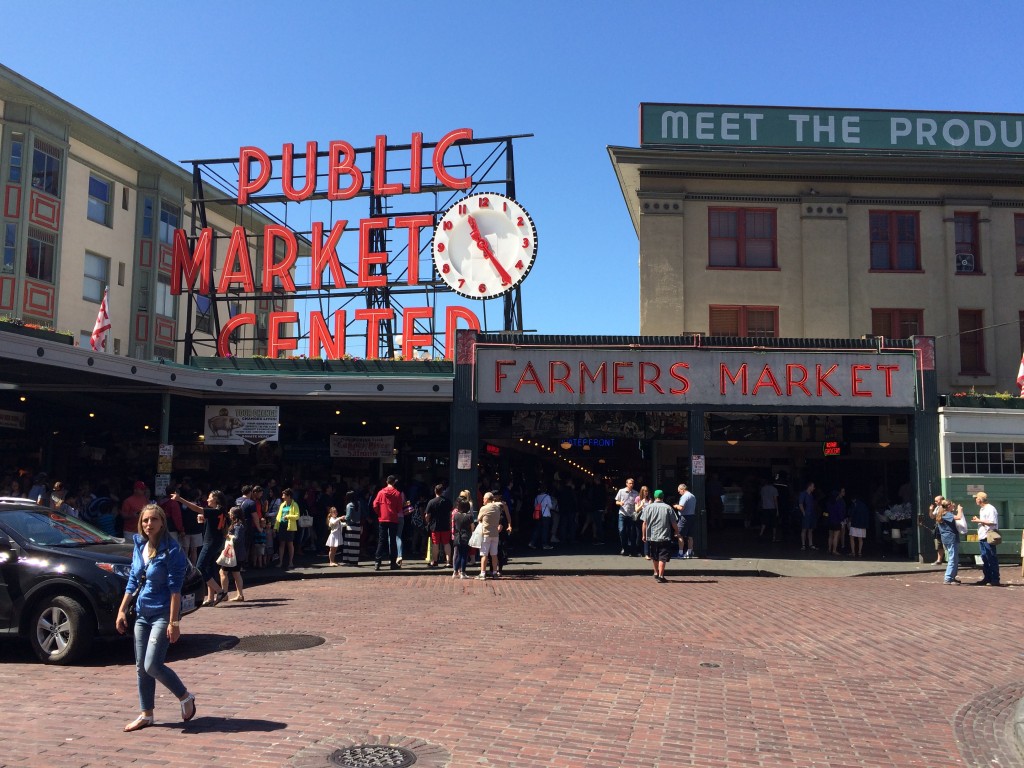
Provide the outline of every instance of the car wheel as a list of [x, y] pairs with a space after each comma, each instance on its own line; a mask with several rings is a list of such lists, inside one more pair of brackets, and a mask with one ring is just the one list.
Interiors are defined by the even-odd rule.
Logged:
[[54, 664], [69, 664], [81, 656], [93, 642], [94, 628], [87, 612], [80, 602], [69, 596], [57, 595], [45, 599], [34, 611], [29, 629], [29, 640], [34, 651], [42, 662]]

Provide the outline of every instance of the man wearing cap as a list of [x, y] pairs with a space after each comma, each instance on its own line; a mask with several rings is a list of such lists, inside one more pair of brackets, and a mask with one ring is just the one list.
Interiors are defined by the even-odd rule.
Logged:
[[678, 524], [679, 557], [686, 559], [693, 558], [693, 532], [695, 527], [696, 497], [688, 489], [686, 483], [680, 483], [677, 488], [680, 497], [678, 503], [674, 507], [678, 514], [677, 520]]
[[990, 532], [999, 532], [998, 513], [995, 507], [988, 502], [988, 498], [986, 492], [978, 492], [975, 497], [975, 501], [980, 508], [979, 514], [972, 517], [971, 522], [978, 523], [978, 540], [983, 570], [983, 579], [977, 582], [978, 585], [1000, 586], [1000, 577], [996, 547], [996, 543], [990, 543], [987, 538]]
[[664, 500], [664, 491], [656, 490], [654, 494], [654, 501], [645, 507], [641, 515], [641, 528], [642, 540], [648, 544], [654, 571], [654, 577], [660, 584], [667, 581], [664, 575], [666, 565], [670, 558], [675, 539], [680, 535], [674, 510]]
[[138, 518], [142, 510], [150, 501], [150, 496], [146, 483], [140, 480], [134, 483], [132, 495], [126, 498], [122, 504], [121, 511], [121, 516], [123, 524], [123, 534], [126, 538], [138, 532], [137, 528]]

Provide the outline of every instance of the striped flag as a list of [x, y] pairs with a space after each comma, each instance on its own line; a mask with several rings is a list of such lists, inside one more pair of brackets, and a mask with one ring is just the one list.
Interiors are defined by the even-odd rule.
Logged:
[[108, 296], [109, 288], [106, 288], [104, 293], [93, 330], [91, 336], [91, 346], [94, 351], [105, 351], [106, 347], [107, 334], [111, 327], [108, 309]]
[[1024, 354], [1022, 354], [1022, 358], [1018, 373], [1017, 379], [1017, 383], [1021, 390], [1021, 397], [1024, 398]]

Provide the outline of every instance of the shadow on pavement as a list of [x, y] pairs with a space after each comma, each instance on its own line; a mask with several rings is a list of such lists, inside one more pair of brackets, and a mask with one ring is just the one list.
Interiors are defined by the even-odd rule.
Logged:
[[178, 727], [185, 733], [206, 732], [229, 733], [264, 732], [270, 732], [282, 730], [287, 728], [287, 723], [260, 719], [242, 718], [208, 717], [197, 715], [193, 720], [184, 725], [168, 724], [168, 727]]

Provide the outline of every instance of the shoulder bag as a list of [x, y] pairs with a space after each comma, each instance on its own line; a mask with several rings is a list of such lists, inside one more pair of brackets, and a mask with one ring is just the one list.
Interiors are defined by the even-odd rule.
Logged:
[[1000, 544], [1002, 540], [1001, 534], [996, 530], [991, 530], [987, 532], [985, 539], [986, 538], [987, 543], [994, 546]]
[[137, 602], [140, 595], [144, 587], [146, 579], [146, 574], [144, 569], [139, 578], [136, 589], [130, 595], [130, 599], [125, 612], [128, 621], [132, 622], [138, 617]]

